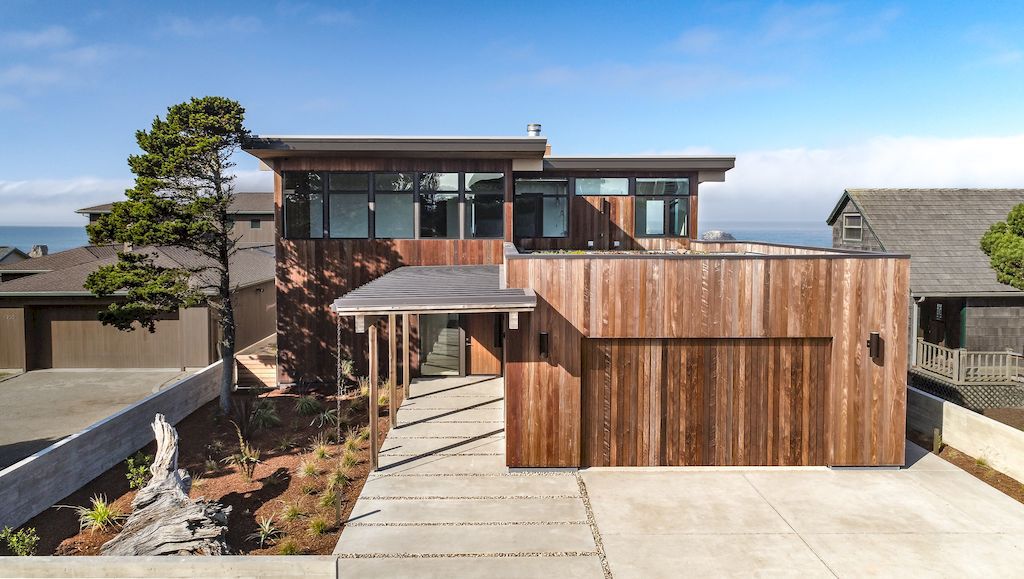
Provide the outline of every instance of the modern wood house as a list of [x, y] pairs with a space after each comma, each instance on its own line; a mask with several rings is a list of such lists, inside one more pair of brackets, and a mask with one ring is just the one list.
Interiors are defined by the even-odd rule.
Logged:
[[1020, 384], [1024, 379], [1024, 292], [999, 282], [987, 256], [980, 249], [980, 238], [995, 222], [1004, 221], [1013, 207], [1024, 202], [1024, 189], [849, 189], [843, 193], [827, 220], [833, 231], [833, 246], [837, 248], [876, 251], [892, 251], [911, 255], [910, 367], [913, 372], [947, 382], [953, 387], [983, 385]]
[[374, 373], [383, 360], [390, 375], [483, 374], [505, 377], [507, 463], [511, 468], [652, 465], [902, 465], [904, 460], [909, 259], [904, 255], [740, 242], [697, 241], [700, 183], [723, 180], [735, 163], [732, 157], [560, 157], [551, 155], [546, 138], [533, 125], [526, 137], [454, 137], [256, 136], [244, 148], [275, 173], [279, 383], [335, 382], [337, 349]]
[[[239, 247], [274, 244], [274, 228], [273, 219], [274, 213], [273, 196], [272, 192], [236, 192], [234, 201], [228, 209], [233, 222], [233, 233], [238, 239]], [[87, 216], [90, 224], [111, 211], [113, 203], [106, 203], [77, 210], [76, 213]]]

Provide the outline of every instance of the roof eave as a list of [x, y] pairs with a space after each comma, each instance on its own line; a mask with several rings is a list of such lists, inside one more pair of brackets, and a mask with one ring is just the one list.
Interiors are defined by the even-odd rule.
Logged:
[[280, 136], [269, 135], [251, 137], [241, 149], [262, 160], [300, 156], [397, 156], [430, 157], [502, 158], [542, 158], [547, 148], [547, 140], [543, 137], [428, 137], [346, 136]]

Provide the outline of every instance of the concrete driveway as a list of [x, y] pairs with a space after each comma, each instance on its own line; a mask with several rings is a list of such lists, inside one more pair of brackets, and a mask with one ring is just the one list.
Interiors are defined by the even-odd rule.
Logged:
[[41, 370], [28, 372], [0, 382], [0, 470], [91, 424], [96, 422], [172, 383], [186, 373], [173, 369], [92, 369], [86, 370]]
[[336, 547], [341, 577], [611, 577], [620, 578], [697, 577], [874, 577], [1016, 576], [1024, 566], [1024, 506], [923, 449], [909, 444], [907, 469], [745, 468], [594, 469], [511, 473], [505, 468], [502, 380], [473, 377], [415, 381], [398, 414], [399, 427], [390, 431], [381, 450], [381, 468], [369, 478]]
[[1024, 567], [1024, 506], [915, 445], [908, 445], [908, 467], [900, 470], [752, 469], [691, 471], [581, 470], [610, 569], [615, 578], [700, 576], [885, 577], [989, 577], [1018, 575]]

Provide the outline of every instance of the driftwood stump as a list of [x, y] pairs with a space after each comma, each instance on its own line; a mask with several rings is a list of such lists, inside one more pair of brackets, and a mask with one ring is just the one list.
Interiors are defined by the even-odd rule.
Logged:
[[133, 510], [119, 534], [101, 547], [101, 555], [223, 555], [231, 553], [226, 541], [228, 515], [232, 507], [213, 502], [191, 500], [188, 495], [191, 485], [191, 479], [187, 472], [177, 468], [178, 438], [176, 430], [167, 422], [162, 414], [156, 414], [152, 427], [156, 436], [157, 450], [151, 470], [152, 478], [137, 494], [132, 503]]

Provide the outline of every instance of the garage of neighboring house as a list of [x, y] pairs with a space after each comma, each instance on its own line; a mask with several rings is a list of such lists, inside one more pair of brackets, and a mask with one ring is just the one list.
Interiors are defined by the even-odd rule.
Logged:
[[817, 465], [826, 464], [825, 427], [831, 338], [625, 339], [584, 339], [583, 350], [581, 459], [584, 466]]
[[[99, 321], [98, 314], [117, 298], [98, 298], [82, 288], [88, 274], [101, 265], [114, 262], [117, 258], [104, 256], [78, 263], [56, 253], [43, 258], [26, 260], [17, 265], [30, 266], [40, 272], [0, 283], [0, 370], [24, 370], [74, 368], [192, 368], [203, 367], [217, 360], [219, 333], [215, 312], [205, 304], [167, 314], [157, 321], [153, 332], [137, 327], [131, 331], [122, 331]], [[232, 260], [232, 276], [237, 288], [232, 292], [236, 324], [236, 349], [240, 350], [274, 333], [276, 326], [276, 308], [273, 276], [274, 260], [272, 249], [266, 246], [241, 249]], [[196, 267], [196, 258], [178, 250], [159, 248], [157, 252], [167, 266]], [[75, 255], [81, 258], [86, 248], [76, 248]]]

